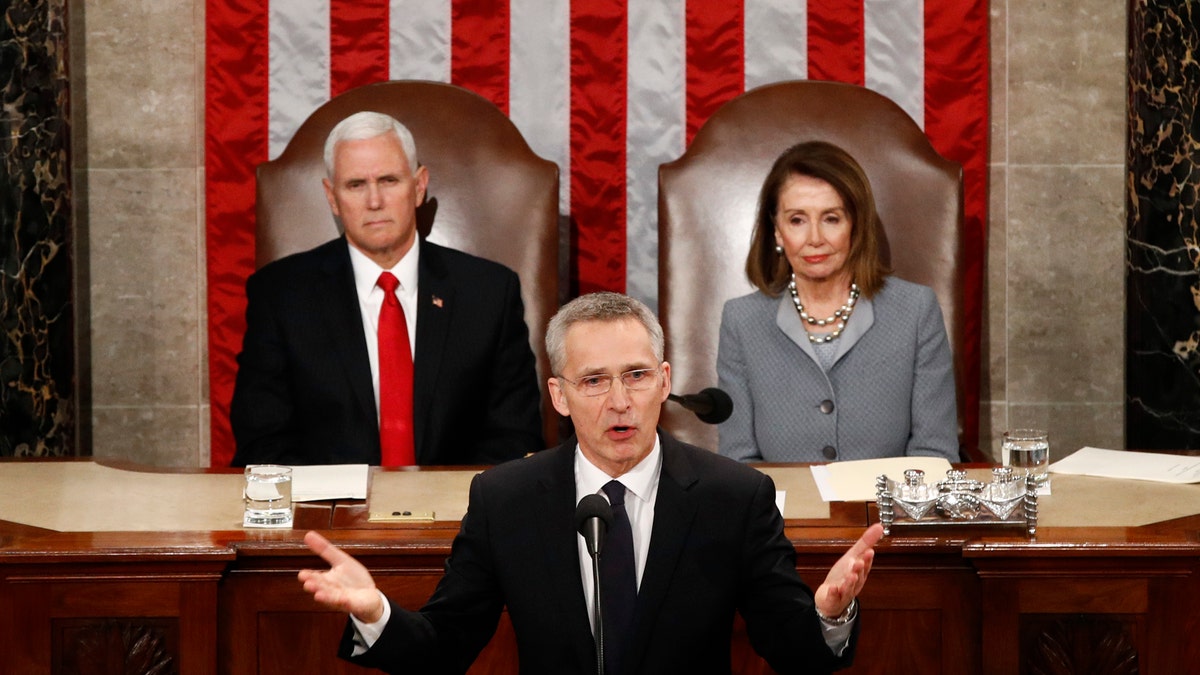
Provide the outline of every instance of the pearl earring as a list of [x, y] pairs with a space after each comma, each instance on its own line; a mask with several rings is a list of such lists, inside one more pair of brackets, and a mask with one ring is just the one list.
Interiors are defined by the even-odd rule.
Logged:
[[775, 251], [777, 255], [781, 255], [781, 257], [784, 253], [784, 250], [781, 246], [777, 244], [775, 247]]

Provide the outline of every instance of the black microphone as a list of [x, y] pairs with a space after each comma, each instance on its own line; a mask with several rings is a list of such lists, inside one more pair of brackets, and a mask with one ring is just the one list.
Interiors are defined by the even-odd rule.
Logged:
[[709, 424], [718, 424], [728, 419], [733, 411], [733, 403], [729, 395], [719, 388], [711, 387], [703, 390], [697, 394], [678, 396], [671, 393], [668, 398], [680, 404], [685, 408], [695, 413], [700, 420]]
[[597, 494], [591, 494], [583, 497], [579, 502], [575, 516], [576, 529], [584, 537], [589, 555], [594, 557], [600, 554], [607, 531], [612, 522], [612, 509], [609, 503], [604, 498]]
[[603, 619], [600, 575], [598, 567], [600, 553], [608, 530], [612, 523], [613, 515], [611, 506], [606, 499], [597, 494], [590, 494], [583, 497], [578, 504], [575, 516], [576, 529], [584, 537], [587, 549], [592, 561], [593, 585], [593, 617], [596, 652], [596, 668], [597, 675], [605, 674]]

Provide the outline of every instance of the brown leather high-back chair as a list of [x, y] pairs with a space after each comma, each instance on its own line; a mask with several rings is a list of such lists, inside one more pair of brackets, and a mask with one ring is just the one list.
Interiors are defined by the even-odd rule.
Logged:
[[[969, 362], [979, 363], [979, 343], [968, 344], [965, 338], [962, 167], [939, 156], [917, 124], [890, 99], [862, 87], [821, 81], [793, 81], [758, 87], [726, 103], [702, 127], [683, 156], [659, 169], [659, 310], [668, 341], [674, 392], [692, 393], [717, 384], [716, 364], [721, 312], [725, 301], [755, 290], [744, 273], [761, 185], [776, 158], [788, 147], [807, 140], [824, 140], [840, 146], [858, 160], [869, 177], [886, 234], [891, 264], [897, 277], [934, 288], [944, 316], [954, 360], [961, 446], [972, 457], [977, 444], [978, 410], [964, 405], [964, 392], [978, 389], [978, 382], [966, 382]], [[708, 448], [717, 448], [717, 428], [700, 422], [692, 413], [669, 403], [664, 409], [663, 425], [683, 440]]]
[[415, 139], [419, 161], [431, 174], [425, 203], [418, 208], [418, 230], [430, 241], [499, 262], [516, 271], [520, 277], [523, 303], [542, 391], [543, 431], [547, 444], [558, 442], [558, 416], [551, 405], [545, 381], [551, 371], [544, 346], [545, 327], [558, 306], [558, 167], [533, 153], [515, 125], [492, 103], [470, 91], [450, 84], [422, 81], [392, 81], [355, 88], [320, 106], [300, 127], [279, 158], [260, 165], [257, 174], [256, 266], [314, 247], [340, 235], [322, 188], [324, 143], [332, 127], [351, 114], [366, 110], [389, 114], [409, 128]]

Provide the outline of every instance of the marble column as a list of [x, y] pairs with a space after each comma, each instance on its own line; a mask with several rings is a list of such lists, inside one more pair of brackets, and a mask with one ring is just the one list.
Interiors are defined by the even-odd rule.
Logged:
[[1197, 219], [1197, 189], [1200, 184], [1200, 62], [1200, 5], [1176, 0], [1131, 0], [1129, 6], [1129, 74], [1127, 183], [1126, 446], [1132, 449], [1200, 448], [1200, 232]]
[[5, 0], [0, 31], [0, 147], [4, 172], [0, 185], [0, 318], [3, 334], [0, 344], [0, 456], [45, 456], [73, 454], [75, 433], [72, 276], [71, 245], [71, 197], [66, 52], [67, 38], [64, 0]]

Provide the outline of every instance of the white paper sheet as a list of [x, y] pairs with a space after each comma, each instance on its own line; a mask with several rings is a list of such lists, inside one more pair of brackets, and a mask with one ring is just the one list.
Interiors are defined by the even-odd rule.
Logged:
[[876, 477], [883, 473], [894, 481], [903, 481], [904, 470], [917, 469], [924, 471], [927, 484], [943, 480], [952, 466], [946, 459], [933, 457], [909, 457], [908, 456], [837, 462], [824, 465], [814, 465], [810, 468], [823, 501], [874, 501], [876, 496]]
[[366, 499], [369, 473], [369, 465], [362, 464], [293, 466], [293, 502], [335, 499]]
[[1111, 478], [1121, 478], [1181, 484], [1200, 483], [1200, 457], [1141, 452], [1121, 451], [1085, 447], [1049, 466], [1051, 473], [1086, 475]]

